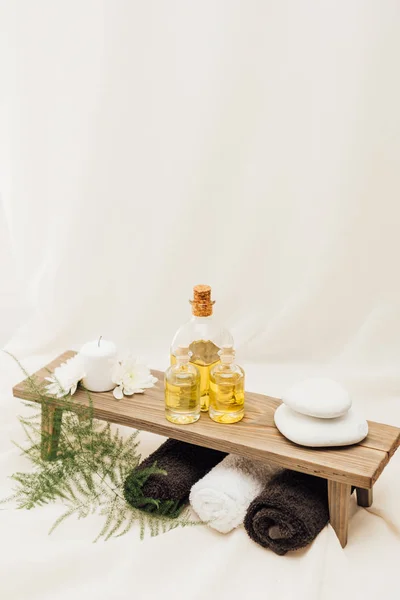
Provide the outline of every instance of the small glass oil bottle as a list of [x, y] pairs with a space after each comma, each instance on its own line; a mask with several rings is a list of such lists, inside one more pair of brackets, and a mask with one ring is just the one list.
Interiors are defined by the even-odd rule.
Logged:
[[179, 346], [175, 352], [176, 363], [169, 367], [165, 373], [165, 413], [168, 421], [178, 424], [188, 424], [196, 422], [200, 416], [200, 374], [197, 368], [189, 362], [192, 354], [186, 346]]
[[176, 361], [176, 349], [181, 345], [188, 346], [192, 354], [189, 361], [198, 368], [200, 376], [201, 411], [207, 411], [209, 407], [209, 376], [211, 368], [219, 362], [218, 352], [223, 345], [233, 345], [232, 335], [213, 317], [213, 308], [214, 302], [211, 298], [211, 288], [207, 285], [196, 285], [193, 290], [194, 298], [190, 302], [192, 306], [192, 316], [190, 320], [178, 329], [172, 342], [170, 360], [172, 366]]
[[223, 346], [219, 352], [220, 362], [211, 369], [210, 376], [210, 399], [209, 416], [215, 421], [219, 423], [234, 423], [240, 421], [244, 415], [244, 385], [245, 375], [243, 369], [234, 363], [235, 352], [232, 346]]

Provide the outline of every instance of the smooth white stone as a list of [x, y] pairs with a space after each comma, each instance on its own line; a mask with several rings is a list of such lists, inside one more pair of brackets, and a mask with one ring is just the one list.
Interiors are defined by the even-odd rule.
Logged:
[[352, 402], [346, 389], [341, 386], [338, 382], [327, 378], [310, 378], [295, 384], [285, 393], [282, 399], [284, 403], [297, 412], [309, 416], [321, 418], [333, 418], [344, 415], [351, 408]]
[[276, 409], [274, 417], [275, 424], [279, 431], [288, 439], [302, 446], [317, 447], [343, 446], [357, 443], [364, 439], [368, 433], [368, 424], [366, 420], [360, 417], [351, 409], [343, 416], [331, 419], [321, 419], [300, 414], [294, 411], [283, 403]]

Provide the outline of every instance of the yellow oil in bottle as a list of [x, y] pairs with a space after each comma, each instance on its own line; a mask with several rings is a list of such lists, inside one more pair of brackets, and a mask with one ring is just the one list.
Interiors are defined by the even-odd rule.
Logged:
[[181, 359], [167, 370], [165, 374], [165, 413], [167, 420], [177, 424], [187, 424], [192, 423], [198, 420], [200, 416], [200, 378], [198, 370], [188, 362], [189, 356], [187, 356], [185, 363], [181, 363]]
[[166, 416], [167, 420], [179, 424], [187, 424], [192, 423], [198, 420], [199, 416], [197, 409], [198, 407], [198, 386], [196, 382], [183, 386], [179, 386], [167, 381], [165, 385], [165, 394]]
[[[201, 411], [205, 412], [208, 411], [210, 402], [209, 395], [209, 389], [210, 373], [211, 369], [219, 363], [220, 359], [218, 353], [219, 349], [211, 340], [199, 340], [191, 343], [189, 347], [192, 354], [190, 359], [190, 363], [196, 366], [200, 374], [200, 399]], [[171, 365], [176, 364], [176, 358], [172, 353], [170, 356], [170, 361]]]
[[220, 376], [216, 382], [214, 377], [210, 377], [210, 417], [215, 421], [221, 423], [234, 423], [240, 421], [244, 415], [244, 392], [243, 379], [238, 381], [234, 376], [225, 381], [221, 381]]
[[233, 364], [234, 352], [232, 348], [228, 347], [220, 351], [221, 363], [215, 366], [210, 372], [209, 387], [209, 393], [210, 401], [209, 412], [211, 419], [217, 422], [225, 424], [239, 422], [244, 416], [244, 404], [245, 400], [244, 383], [244, 372], [242, 368], [237, 365]]

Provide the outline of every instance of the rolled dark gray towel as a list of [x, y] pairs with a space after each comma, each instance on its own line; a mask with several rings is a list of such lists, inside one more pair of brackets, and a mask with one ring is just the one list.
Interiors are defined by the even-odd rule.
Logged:
[[249, 506], [244, 522], [245, 528], [250, 538], [263, 547], [269, 548], [279, 555], [283, 555], [292, 550], [297, 550], [311, 543], [317, 535], [329, 521], [329, 515], [327, 491], [327, 480], [289, 470], [284, 470], [275, 476]]
[[[143, 461], [126, 479], [124, 485], [124, 494], [127, 502], [136, 508], [150, 512], [161, 513], [175, 518], [187, 502], [191, 487], [225, 457], [226, 453], [172, 439], [168, 439], [154, 452]], [[141, 475], [155, 465], [157, 469], [161, 469], [166, 472], [147, 475], [141, 482]]]

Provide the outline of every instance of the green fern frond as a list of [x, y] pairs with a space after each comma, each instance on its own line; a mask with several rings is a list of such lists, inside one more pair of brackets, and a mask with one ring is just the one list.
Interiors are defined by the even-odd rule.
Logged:
[[[18, 509], [30, 509], [60, 501], [66, 508], [50, 529], [50, 533], [70, 517], [84, 518], [96, 513], [104, 517], [104, 523], [96, 539], [108, 540], [112, 537], [119, 537], [138, 527], [140, 539], [144, 538], [147, 531], [152, 537], [175, 528], [201, 524], [192, 520], [188, 512], [175, 501], [162, 501], [144, 497], [143, 487], [150, 476], [156, 474], [168, 475], [155, 464], [141, 471], [134, 471], [141, 462], [139, 432], [135, 431], [126, 438], [108, 423], [101, 422], [93, 418], [92, 399], [87, 391], [87, 406], [77, 407], [69, 395], [61, 399], [49, 398], [45, 385], [29, 374], [13, 355], [7, 352], [17, 362], [25, 376], [29, 393], [36, 402], [43, 404], [56, 404], [63, 411], [61, 432], [58, 444], [58, 453], [52, 461], [43, 460], [41, 454], [42, 443], [50, 442], [51, 435], [41, 432], [41, 414], [40, 405], [29, 402], [23, 402], [32, 414], [25, 415], [19, 419], [25, 435], [25, 444], [15, 444], [32, 464], [31, 472], [18, 472], [11, 476], [15, 485], [12, 496], [0, 501], [3, 504], [13, 502]], [[124, 487], [129, 475], [131, 499], [135, 497], [134, 506], [126, 501]]]
[[49, 531], [49, 535], [50, 534], [64, 521], [69, 517], [73, 515], [76, 511], [76, 507], [72, 506], [64, 513], [59, 517], [56, 520], [51, 527]]

